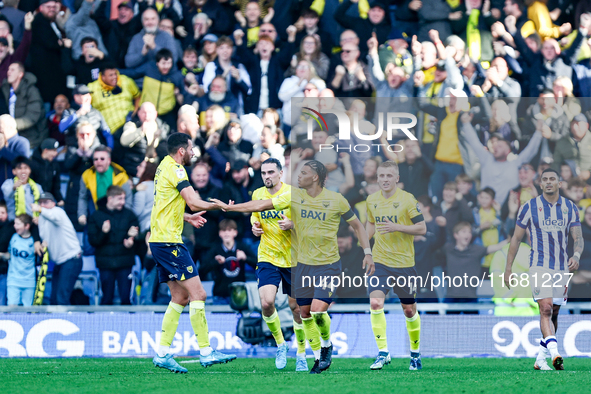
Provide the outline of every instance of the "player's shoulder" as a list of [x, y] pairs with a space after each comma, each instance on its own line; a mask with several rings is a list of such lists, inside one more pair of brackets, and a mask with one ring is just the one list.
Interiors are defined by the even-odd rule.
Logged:
[[416, 197], [411, 193], [407, 191], [401, 189], [399, 190], [400, 196], [400, 200], [412, 203], [414, 205], [415, 200], [416, 202]]
[[252, 195], [252, 200], [258, 200], [263, 199], [263, 198], [267, 193], [267, 188], [263, 186], [255, 190]]
[[329, 190], [329, 189], [324, 188], [324, 197], [327, 198], [337, 200], [344, 199], [344, 197], [341, 193]]
[[368, 196], [366, 200], [368, 202], [374, 202], [380, 200], [381, 196], [382, 196], [381, 191], [382, 190], [378, 190], [378, 191], [373, 193], [369, 195]]

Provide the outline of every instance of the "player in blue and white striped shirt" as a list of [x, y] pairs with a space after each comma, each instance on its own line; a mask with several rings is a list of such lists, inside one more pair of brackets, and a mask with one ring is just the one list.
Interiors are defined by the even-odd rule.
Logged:
[[[528, 229], [531, 242], [529, 282], [533, 292], [534, 300], [539, 303], [540, 315], [540, 325], [543, 336], [534, 369], [551, 370], [546, 361], [549, 350], [555, 370], [564, 369], [562, 357], [558, 354], [556, 338], [557, 320], [560, 306], [566, 304], [568, 283], [572, 275], [568, 273], [577, 270], [584, 243], [579, 218], [579, 211], [574, 203], [559, 194], [561, 184], [559, 175], [554, 169], [545, 169], [541, 176], [542, 195], [530, 200], [522, 206], [518, 214], [517, 223], [508, 253], [504, 279], [508, 288], [515, 279], [512, 275], [512, 266], [522, 238]], [[570, 233], [574, 241], [574, 255], [569, 258], [567, 254], [568, 234]]]

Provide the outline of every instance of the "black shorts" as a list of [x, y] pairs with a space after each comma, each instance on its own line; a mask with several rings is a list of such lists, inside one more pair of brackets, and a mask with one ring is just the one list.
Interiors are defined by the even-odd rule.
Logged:
[[162, 283], [170, 281], [183, 280], [198, 276], [198, 271], [192, 259], [189, 251], [185, 245], [181, 243], [150, 243], [150, 248], [152, 255], [157, 267], [159, 282]]
[[326, 265], [309, 265], [298, 263], [295, 269], [294, 282], [295, 280], [295, 293], [298, 305], [303, 306], [311, 305], [313, 299], [317, 299], [330, 304], [338, 288], [331, 288], [331, 278], [336, 276], [340, 278], [342, 271], [341, 260], [334, 263]]
[[260, 288], [266, 285], [275, 285], [278, 289], [281, 283], [283, 294], [286, 294], [291, 297], [292, 295], [291, 287], [292, 283], [292, 268], [287, 268], [279, 267], [267, 262], [258, 262], [256, 269], [258, 288]]
[[380, 263], [375, 263], [375, 271], [373, 275], [368, 278], [368, 288], [369, 294], [377, 290], [383, 292], [386, 296], [391, 289], [399, 298], [402, 304], [412, 304], [416, 303], [416, 279], [418, 275], [415, 267], [399, 268], [392, 268]]

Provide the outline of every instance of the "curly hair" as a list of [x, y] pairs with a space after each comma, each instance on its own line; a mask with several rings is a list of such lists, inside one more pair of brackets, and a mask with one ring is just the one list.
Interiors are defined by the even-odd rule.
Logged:
[[318, 181], [320, 186], [324, 188], [326, 180], [328, 173], [328, 172], [324, 164], [317, 160], [312, 160], [308, 162], [304, 165], [309, 167], [314, 171], [315, 171], [318, 176]]

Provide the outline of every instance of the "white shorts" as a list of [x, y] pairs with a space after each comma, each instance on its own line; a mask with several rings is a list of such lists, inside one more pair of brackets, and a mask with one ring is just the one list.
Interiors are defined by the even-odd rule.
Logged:
[[567, 301], [568, 284], [572, 275], [567, 271], [554, 270], [544, 267], [532, 266], [529, 271], [530, 283], [534, 300], [537, 301], [541, 299], [552, 298], [554, 305], [566, 305]]

